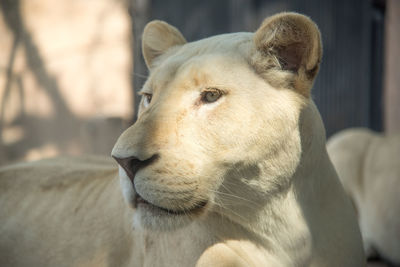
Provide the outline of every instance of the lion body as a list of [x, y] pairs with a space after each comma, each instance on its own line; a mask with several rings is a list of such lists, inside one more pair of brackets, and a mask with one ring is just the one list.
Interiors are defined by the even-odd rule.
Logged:
[[[15, 266], [171, 266], [350, 266], [363, 266], [365, 261], [355, 214], [326, 152], [324, 128], [318, 111], [309, 96], [321, 57], [321, 47], [318, 28], [307, 17], [292, 13], [282, 13], [267, 19], [256, 33], [239, 33], [216, 36], [188, 44], [177, 30], [164, 22], [154, 21], [146, 26], [143, 37], [143, 53], [151, 73], [143, 88], [138, 120], [120, 136], [111, 154], [120, 163], [118, 174], [116, 167], [102, 161], [89, 163], [84, 160], [74, 160], [68, 163], [56, 160], [8, 167], [2, 170], [2, 202], [9, 203], [1, 207], [1, 266], [5, 262]], [[118, 190], [116, 175], [119, 176], [122, 197]]]
[[365, 249], [367, 256], [374, 257], [378, 252], [379, 256], [395, 264], [400, 264], [400, 208], [399, 204], [400, 200], [400, 167], [399, 163], [400, 155], [400, 135], [385, 135], [377, 133], [367, 129], [357, 128], [343, 130], [330, 138], [327, 144], [328, 151], [333, 163], [346, 190], [353, 200], [358, 213], [358, 217]]
[[[100, 262], [107, 259], [112, 250], [112, 244], [116, 244], [119, 238], [122, 244], [126, 242], [126, 238], [123, 234], [124, 226], [130, 218], [123, 218], [121, 203], [122, 199], [117, 189], [115, 165], [110, 160], [95, 158], [58, 158], [60, 159], [45, 160], [31, 163], [24, 163], [6, 167], [0, 168], [0, 216], [1, 220], [0, 233], [0, 266], [104, 266]], [[122, 245], [111, 257], [118, 261], [118, 256], [127, 252]], [[113, 231], [108, 230], [109, 225], [113, 225]]]

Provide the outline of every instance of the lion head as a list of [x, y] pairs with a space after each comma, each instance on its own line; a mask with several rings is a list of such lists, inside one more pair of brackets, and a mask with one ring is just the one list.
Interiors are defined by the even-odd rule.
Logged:
[[210, 214], [217, 214], [233, 221], [241, 223], [257, 216], [257, 211], [267, 203], [270, 196], [288, 187], [302, 157], [303, 150], [300, 114], [306, 109], [313, 105], [309, 97], [311, 87], [318, 70], [322, 52], [319, 30], [308, 17], [294, 13], [282, 13], [266, 19], [255, 33], [237, 33], [220, 35], [189, 43], [176, 28], [162, 21], [152, 21], [144, 28], [142, 50], [150, 74], [140, 93], [142, 97], [137, 121], [120, 136], [112, 152], [120, 165], [119, 174], [124, 197], [136, 209], [134, 217], [138, 224], [148, 229], [171, 229], [183, 226], [193, 221], [205, 219]]

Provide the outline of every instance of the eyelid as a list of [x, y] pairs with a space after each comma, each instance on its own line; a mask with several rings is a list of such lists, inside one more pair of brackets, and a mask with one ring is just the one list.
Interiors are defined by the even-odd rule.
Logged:
[[228, 93], [224, 90], [216, 87], [207, 87], [205, 88], [201, 91], [202, 94], [208, 92], [217, 92], [221, 94], [222, 95], [224, 95]]

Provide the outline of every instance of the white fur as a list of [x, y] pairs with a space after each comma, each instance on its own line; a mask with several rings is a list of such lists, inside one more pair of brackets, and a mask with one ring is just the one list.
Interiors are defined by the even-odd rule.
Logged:
[[[151, 74], [142, 91], [153, 96], [148, 106], [142, 100], [137, 121], [120, 136], [111, 154], [118, 158], [134, 157], [146, 162], [134, 175], [132, 183], [124, 170], [119, 171], [123, 197], [133, 208], [129, 208], [124, 202], [114, 179], [115, 170], [103, 169], [101, 164], [86, 165], [86, 161], [50, 161], [29, 165], [37, 179], [26, 181], [29, 171], [19, 166], [0, 171], [4, 178], [0, 188], [9, 188], [1, 195], [0, 216], [5, 225], [0, 231], [5, 237], [0, 240], [0, 265], [9, 266], [271, 266], [351, 267], [364, 265], [365, 261], [357, 221], [349, 200], [343, 190], [326, 152], [324, 128], [317, 109], [310, 97], [310, 90], [318, 69], [322, 51], [318, 28], [309, 18], [295, 13], [282, 13], [267, 19], [255, 33], [239, 33], [220, 35], [187, 44], [178, 30], [163, 22], [157, 21], [147, 24], [143, 36], [143, 53]], [[203, 93], [216, 88], [224, 94], [212, 104], [202, 101]], [[145, 201], [134, 202], [139, 194]], [[6, 215], [9, 210], [14, 210], [13, 216]], [[22, 258], [12, 251], [21, 251]], [[25, 238], [19, 232], [30, 236]]]
[[351, 197], [358, 212], [358, 217], [364, 244], [364, 248], [367, 256], [379, 256], [395, 264], [400, 264], [400, 206], [398, 205], [400, 198], [400, 168], [399, 164], [400, 152], [400, 135], [385, 135], [379, 134], [367, 129], [357, 128], [352, 128], [340, 132], [331, 137], [327, 145], [328, 151], [333, 163], [346, 190]]

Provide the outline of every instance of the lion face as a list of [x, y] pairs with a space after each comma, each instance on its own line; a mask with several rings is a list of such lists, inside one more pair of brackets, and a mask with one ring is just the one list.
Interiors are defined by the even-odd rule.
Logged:
[[[164, 22], [152, 22], [146, 26], [143, 37], [143, 52], [150, 71], [150, 76], [140, 92], [142, 96], [137, 122], [123, 133], [114, 147], [112, 154], [120, 164], [120, 180], [125, 199], [136, 209], [135, 220], [143, 227], [153, 229], [171, 229], [184, 226], [194, 220], [204, 218], [212, 211], [235, 221], [245, 220], [254, 215], [268, 201], [268, 195], [290, 184], [290, 178], [299, 162], [301, 151], [299, 127], [299, 115], [308, 98], [308, 93], [303, 90], [307, 85], [311, 86], [314, 76], [301, 77], [300, 73], [310, 68], [315, 76], [315, 66], [307, 67], [309, 59], [295, 58], [296, 73], [281, 66], [275, 54], [266, 54], [259, 42], [265, 42], [264, 34], [270, 35], [270, 41], [275, 39], [267, 26], [282, 25], [271, 19], [264, 23], [256, 33], [241, 33], [221, 35], [188, 44], [177, 30]], [[285, 14], [274, 18], [278, 21], [291, 16], [305, 22], [307, 27], [314, 26], [307, 17], [296, 14]], [[307, 51], [307, 58], [312, 53]], [[318, 64], [319, 60], [312, 59]]]

